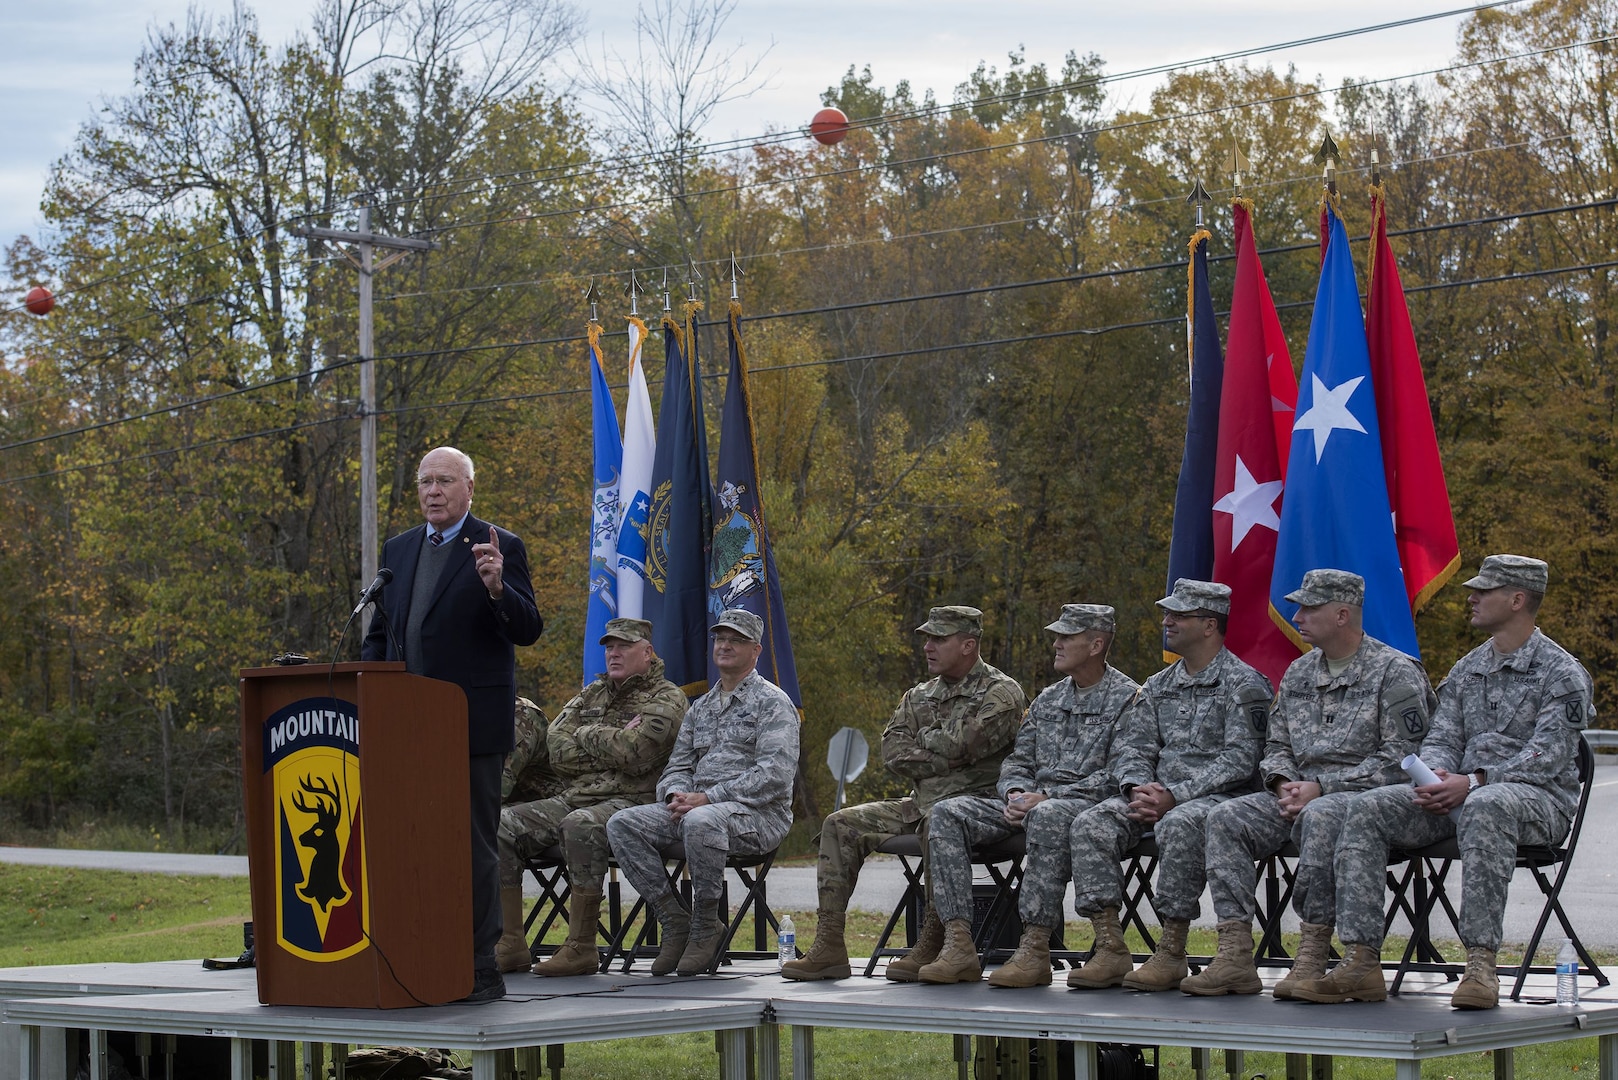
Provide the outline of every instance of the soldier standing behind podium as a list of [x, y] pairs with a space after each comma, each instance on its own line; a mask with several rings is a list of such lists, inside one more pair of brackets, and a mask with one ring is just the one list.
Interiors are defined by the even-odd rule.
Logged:
[[[1181, 578], [1157, 605], [1162, 610], [1165, 646], [1180, 656], [1171, 666], [1149, 677], [1124, 717], [1114, 771], [1122, 792], [1084, 812], [1072, 824], [1072, 855], [1077, 911], [1094, 923], [1096, 946], [1092, 959], [1069, 976], [1069, 987], [1096, 988], [1118, 985], [1145, 991], [1174, 990], [1188, 974], [1185, 945], [1190, 922], [1200, 914], [1199, 900], [1205, 885], [1204, 829], [1209, 812], [1231, 798], [1253, 792], [1273, 694], [1269, 680], [1223, 647], [1232, 591], [1225, 584]], [[1159, 854], [1153, 905], [1163, 925], [1154, 956], [1136, 971], [1118, 918], [1125, 891], [1120, 862], [1148, 829], [1153, 830]]]
[[[609, 619], [601, 637], [607, 670], [570, 700], [549, 727], [546, 750], [552, 768], [564, 779], [564, 789], [553, 797], [506, 806], [501, 812], [499, 843], [504, 933], [496, 954], [502, 972], [531, 968], [536, 975], [563, 976], [594, 973], [599, 963], [596, 941], [604, 883], [611, 854], [605, 824], [618, 809], [650, 802], [688, 705], [684, 692], [664, 677], [664, 666], [651, 647], [652, 624], [643, 619]], [[524, 860], [559, 842], [564, 848], [571, 899], [568, 937], [548, 960], [535, 964], [523, 929], [522, 880]]]
[[1384, 933], [1384, 871], [1390, 846], [1410, 850], [1456, 836], [1461, 853], [1462, 887], [1459, 932], [1468, 954], [1465, 975], [1451, 997], [1453, 1008], [1486, 1009], [1498, 1005], [1497, 950], [1501, 941], [1506, 898], [1520, 844], [1553, 845], [1566, 837], [1579, 801], [1578, 750], [1580, 732], [1594, 715], [1591, 678], [1578, 660], [1536, 628], [1535, 619], [1548, 584], [1548, 565], [1537, 559], [1507, 554], [1488, 556], [1468, 586], [1472, 624], [1491, 637], [1457, 662], [1439, 688], [1439, 705], [1419, 755], [1440, 780], [1423, 788], [1400, 784], [1357, 796], [1338, 842], [1337, 928], [1348, 956], [1329, 976], [1296, 987], [1295, 997], [1311, 1002], [1380, 1001], [1387, 997], [1379, 959]]
[[543, 625], [534, 600], [524, 545], [518, 537], [471, 515], [475, 468], [470, 458], [454, 447], [439, 447], [425, 454], [417, 471], [418, 498], [426, 522], [385, 542], [380, 563], [394, 572], [384, 590], [361, 651], [364, 660], [404, 660], [409, 672], [458, 684], [466, 694], [469, 744], [474, 989], [467, 1001], [482, 1002], [504, 997], [505, 989], [495, 961], [495, 947], [502, 934], [497, 846], [504, 756], [514, 746], [515, 646], [533, 644]]
[[[651, 967], [652, 974], [696, 975], [710, 968], [725, 934], [718, 915], [726, 860], [730, 853], [760, 855], [775, 849], [791, 827], [792, 787], [798, 761], [800, 719], [788, 695], [755, 670], [762, 648], [763, 621], [744, 609], [727, 609], [713, 622], [713, 658], [721, 680], [691, 705], [679, 730], [669, 761], [657, 786], [658, 804], [631, 806], [615, 813], [606, 824], [610, 845], [631, 885], [652, 907], [663, 929], [662, 946]], [[660, 848], [683, 843], [693, 896], [693, 909], [688, 913], [670, 888]]]
[[[928, 811], [940, 800], [951, 796], [992, 793], [1026, 701], [1018, 682], [981, 660], [982, 611], [965, 605], [931, 608], [928, 621], [915, 630], [927, 637], [923, 646], [931, 678], [905, 693], [883, 733], [881, 751], [888, 770], [913, 782], [911, 795], [844, 808], [828, 816], [823, 823], [817, 867], [818, 908], [814, 942], [806, 957], [783, 964], [782, 975], [790, 980], [846, 979], [851, 973], [844, 934], [846, 912], [863, 860], [884, 841], [897, 835], [918, 834], [925, 862]], [[929, 897], [920, 938], [908, 957], [889, 964], [886, 977], [898, 981], [914, 981], [921, 965], [934, 959], [943, 939], [942, 925], [930, 902]]]
[[1291, 999], [1294, 986], [1324, 974], [1335, 917], [1335, 845], [1353, 797], [1360, 792], [1398, 782], [1404, 776], [1400, 763], [1424, 734], [1436, 701], [1424, 670], [1415, 660], [1363, 632], [1365, 582], [1358, 574], [1336, 569], [1312, 569], [1286, 599], [1301, 606], [1293, 618], [1302, 638], [1316, 647], [1288, 666], [1275, 702], [1260, 771], [1266, 790], [1222, 803], [1207, 816], [1205, 831], [1207, 878], [1218, 922], [1219, 939], [1217, 957], [1200, 973], [1180, 982], [1181, 991], [1195, 995], [1258, 994], [1263, 987], [1255, 966], [1252, 925], [1256, 912], [1256, 861], [1276, 853], [1290, 837], [1299, 849], [1292, 904], [1302, 923], [1302, 937], [1291, 972], [1274, 989], [1275, 998]]

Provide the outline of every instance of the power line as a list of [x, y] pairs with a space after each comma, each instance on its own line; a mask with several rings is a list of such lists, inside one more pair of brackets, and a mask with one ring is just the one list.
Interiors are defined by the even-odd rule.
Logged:
[[[1060, 284], [1068, 284], [1168, 270], [1182, 270], [1186, 264], [1182, 258], [1170, 261], [941, 291], [758, 314], [747, 317], [750, 323], [801, 317], [909, 303], [951, 299]], [[0, 445], [1, 452], [193, 408], [281, 384], [318, 377], [362, 362], [353, 356], [319, 367], [279, 376], [217, 394]], [[1579, 203], [1392, 230], [1387, 235], [1401, 237], [1618, 206], [1618, 196]], [[372, 359], [393, 361], [440, 357], [468, 353], [577, 343], [584, 340], [584, 335], [574, 335], [377, 355]], [[1264, 256], [1318, 250], [1318, 241], [1259, 249], [1257, 253]], [[1234, 260], [1233, 254], [1209, 256], [1210, 264]], [[696, 322], [703, 327], [723, 325], [725, 320], [716, 319]], [[1127, 327], [1158, 325], [1158, 321], [1148, 320]], [[1369, 235], [1351, 236], [1351, 242], [1365, 242]], [[605, 337], [621, 336], [624, 331], [605, 333]], [[1425, 286], [1407, 291], [1423, 291], [1434, 286]]]
[[[963, 343], [944, 344], [847, 357], [749, 368], [755, 374], [883, 360], [1019, 344], [1077, 336], [1098, 336], [1131, 329], [1183, 325], [1184, 316], [1174, 316], [1093, 327], [1073, 328]], [[166, 449], [13, 477], [0, 478], [1, 486], [184, 453], [294, 432], [310, 427], [346, 421], [354, 417], [345, 415], [308, 421]], [[1430, 292], [1526, 279], [1618, 268], [1618, 259], [1404, 288], [1405, 293]], [[454, 408], [468, 408], [588, 394], [588, 386], [484, 398], [429, 403], [378, 410], [378, 415], [393, 415]], [[1314, 306], [1313, 299], [1276, 304], [1278, 311]], [[715, 381], [724, 376], [720, 372], [710, 372], [701, 377]], [[1216, 317], [1228, 317], [1228, 309], [1216, 313]], [[615, 384], [612, 389], [622, 389], [625, 384]]]
[[[1334, 32], [1268, 46], [1260, 46], [1196, 60], [1160, 65], [1111, 76], [1097, 76], [1094, 81], [1104, 82], [1119, 81], [1253, 56], [1272, 51], [1328, 41], [1506, 6], [1520, 0], [1494, 0], [1490, 2], [1447, 11]], [[1556, 46], [1415, 73], [1362, 82], [1355, 85], [1366, 86], [1417, 78], [1594, 44], [1612, 40], [1608, 37]], [[1108, 125], [1081, 132], [1018, 141], [965, 151], [933, 155], [875, 166], [884, 168], [918, 164], [966, 153], [977, 153], [1056, 140], [1078, 134], [1090, 134], [1123, 129], [1119, 126]], [[246, 242], [271, 230], [297, 222], [327, 217], [336, 211], [334, 207], [327, 207], [317, 213], [293, 215], [250, 231], [243, 236], [214, 242], [191, 250], [190, 254], [200, 253], [222, 245]], [[545, 217], [607, 209], [630, 208], [661, 200], [654, 199], [597, 207], [574, 208], [537, 215], [489, 219], [484, 222], [453, 224], [429, 231], [436, 232]], [[1152, 118], [1121, 127], [1129, 127], [1197, 116], [1338, 91], [1324, 88], [1310, 93], [1285, 96], [1195, 112], [1180, 117]], [[946, 111], [971, 108], [976, 102], [961, 102], [921, 109], [867, 123], [866, 127], [880, 123], [897, 123]], [[65, 296], [117, 281], [142, 269], [135, 267], [64, 290], [59, 294]], [[771, 183], [793, 183], [860, 170], [837, 170], [830, 172], [779, 180]], [[1087, 84], [1092, 80], [1082, 80], [1075, 83], [1060, 84], [1038, 93], [1067, 92]], [[693, 197], [708, 194], [731, 194], [744, 190], [743, 185], [692, 193]], [[984, 101], [1019, 100], [1035, 95], [1025, 94], [1005, 95]], [[463, 178], [465, 183], [476, 183], [500, 175], [488, 174], [482, 177]], [[0, 311], [17, 311], [21, 305], [13, 305]], [[746, 143], [764, 145], [756, 139]], [[375, 205], [395, 205], [388, 201]]]

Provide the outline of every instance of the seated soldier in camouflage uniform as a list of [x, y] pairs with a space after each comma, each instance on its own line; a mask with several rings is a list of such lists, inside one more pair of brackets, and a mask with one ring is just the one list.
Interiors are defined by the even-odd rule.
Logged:
[[[915, 629], [926, 636], [924, 649], [931, 678], [906, 692], [884, 731], [881, 748], [885, 767], [915, 784], [910, 796], [847, 807], [828, 816], [822, 826], [817, 874], [819, 899], [814, 942], [805, 957], [783, 964], [782, 976], [798, 980], [845, 978], [852, 973], [844, 937], [846, 910], [864, 858], [890, 837], [913, 833], [919, 835], [925, 860], [927, 845], [926, 814], [938, 800], [954, 795], [991, 792], [1026, 702], [1018, 682], [982, 661], [977, 651], [982, 632], [981, 611], [970, 606], [933, 607], [927, 622]], [[886, 976], [896, 981], [913, 981], [921, 965], [935, 958], [943, 937], [941, 924], [929, 901], [920, 938], [908, 957], [890, 963]]]
[[502, 806], [531, 802], [559, 795], [567, 786], [551, 767], [546, 742], [550, 722], [543, 711], [535, 702], [519, 696], [515, 703], [515, 740], [513, 750], [507, 754], [502, 777], [501, 798]]
[[1218, 953], [1206, 969], [1180, 982], [1181, 991], [1195, 995], [1256, 994], [1263, 988], [1255, 966], [1252, 924], [1256, 911], [1256, 861], [1275, 853], [1290, 837], [1299, 849], [1292, 906], [1302, 921], [1302, 938], [1291, 972], [1274, 989], [1276, 998], [1291, 999], [1296, 984], [1323, 976], [1333, 927], [1336, 841], [1353, 799], [1359, 792], [1397, 782], [1404, 776], [1400, 763], [1425, 733], [1435, 699], [1425, 672], [1416, 661], [1362, 631], [1365, 582], [1359, 575], [1337, 569], [1314, 569], [1286, 599], [1301, 606], [1293, 618], [1302, 638], [1317, 647], [1289, 665], [1276, 698], [1260, 773], [1266, 790], [1225, 802], [1209, 813], [1205, 827], [1207, 877], [1219, 923]]
[[1414, 788], [1403, 783], [1356, 796], [1338, 842], [1337, 926], [1348, 956], [1329, 976], [1295, 987], [1295, 998], [1318, 1002], [1383, 1000], [1386, 995], [1379, 959], [1384, 933], [1384, 871], [1390, 846], [1409, 850], [1455, 836], [1461, 852], [1462, 898], [1458, 928], [1468, 954], [1465, 976], [1452, 995], [1451, 1006], [1464, 1009], [1495, 1008], [1499, 1000], [1496, 953], [1501, 940], [1506, 899], [1519, 844], [1554, 845], [1567, 835], [1579, 798], [1577, 755], [1580, 732], [1594, 715], [1591, 678], [1578, 660], [1536, 628], [1535, 619], [1548, 583], [1548, 567], [1541, 561], [1511, 554], [1486, 557], [1477, 576], [1467, 582], [1472, 623], [1491, 637], [1456, 663], [1439, 687], [1439, 705], [1419, 753], [1440, 783]]
[[[1125, 716], [1114, 773], [1122, 792], [1079, 815], [1070, 829], [1077, 912], [1094, 923], [1096, 946], [1091, 960], [1069, 974], [1069, 987], [1097, 988], [1118, 985], [1145, 991], [1175, 990], [1188, 973], [1185, 944], [1190, 921], [1200, 913], [1199, 900], [1205, 885], [1204, 826], [1209, 812], [1222, 803], [1253, 791], [1273, 693], [1269, 680], [1223, 647], [1232, 590], [1223, 584], [1181, 578], [1161, 601], [1165, 646], [1181, 658], [1148, 679]], [[1150, 828], [1160, 852], [1153, 904], [1163, 927], [1153, 958], [1136, 971], [1118, 919], [1124, 888], [1120, 861]]]
[[997, 971], [990, 985], [1013, 986], [1050, 983], [1049, 945], [1052, 929], [1060, 925], [1062, 900], [1070, 873], [1070, 826], [1076, 815], [1116, 790], [1107, 767], [1122, 715], [1140, 687], [1105, 662], [1115, 631], [1115, 611], [1107, 605], [1064, 604], [1061, 618], [1045, 627], [1056, 635], [1053, 668], [1067, 676], [1038, 694], [1017, 732], [1015, 748], [1002, 765], [997, 797], [964, 796], [939, 802], [930, 815], [929, 851], [934, 903], [947, 931], [939, 957], [919, 969], [919, 980], [930, 983], [976, 981], [982, 974], [971, 931], [973, 846], [1006, 838], [1018, 831], [1026, 831], [1026, 855], [1018, 902], [1025, 929], [1006, 978]]
[[521, 885], [524, 860], [559, 842], [564, 849], [571, 892], [568, 938], [548, 960], [533, 965], [533, 972], [546, 976], [594, 973], [599, 963], [596, 940], [603, 886], [610, 854], [605, 825], [615, 811], [652, 800], [657, 777], [668, 757], [686, 709], [684, 692], [663, 677], [664, 663], [652, 652], [650, 622], [620, 618], [609, 621], [602, 636], [607, 670], [568, 703], [549, 726], [545, 743], [550, 766], [566, 786], [558, 795], [502, 808], [498, 837], [504, 929], [495, 958], [501, 971], [515, 971], [534, 963], [524, 935]]
[[[711, 967], [725, 935], [718, 911], [726, 859], [731, 852], [760, 855], [775, 849], [791, 827], [793, 783], [798, 763], [800, 718], [788, 695], [755, 670], [762, 649], [763, 621], [745, 609], [726, 609], [713, 624], [713, 659], [721, 680], [691, 705], [657, 788], [658, 804], [629, 807], [613, 815], [606, 825], [612, 848], [627, 879], [655, 912], [663, 931], [661, 950], [651, 965], [652, 974], [696, 975]], [[683, 842], [694, 907], [689, 914], [670, 888], [660, 848]]]

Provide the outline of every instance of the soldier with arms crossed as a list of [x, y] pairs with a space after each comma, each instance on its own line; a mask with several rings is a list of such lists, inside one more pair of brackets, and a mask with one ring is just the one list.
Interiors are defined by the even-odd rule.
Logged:
[[1263, 990], [1253, 957], [1252, 923], [1256, 912], [1256, 860], [1270, 856], [1291, 837], [1299, 849], [1292, 906], [1302, 921], [1302, 938], [1291, 973], [1274, 988], [1276, 998], [1291, 999], [1295, 985], [1324, 975], [1335, 915], [1335, 855], [1337, 838], [1355, 794], [1402, 780], [1401, 762], [1425, 733], [1435, 699], [1425, 672], [1415, 660], [1363, 632], [1364, 581], [1359, 575], [1336, 569], [1314, 569], [1286, 599], [1301, 606], [1293, 619], [1303, 639], [1317, 647], [1289, 665], [1276, 699], [1260, 773], [1266, 790], [1224, 802], [1208, 815], [1205, 831], [1207, 877], [1218, 921], [1219, 941], [1216, 958], [1199, 974], [1182, 980], [1180, 990], [1195, 995], [1255, 994]]
[[1401, 784], [1355, 797], [1338, 843], [1337, 926], [1348, 956], [1329, 976], [1296, 987], [1295, 997], [1311, 1002], [1380, 1001], [1387, 997], [1379, 960], [1384, 931], [1384, 872], [1390, 847], [1413, 849], [1454, 836], [1460, 848], [1463, 881], [1459, 928], [1468, 956], [1465, 975], [1452, 996], [1451, 1005], [1463, 1009], [1491, 1009], [1499, 1003], [1495, 956], [1501, 940], [1506, 898], [1519, 844], [1557, 844], [1567, 835], [1579, 798], [1577, 755], [1580, 732], [1594, 715], [1591, 679], [1582, 664], [1534, 625], [1548, 582], [1548, 565], [1537, 559], [1507, 554], [1486, 557], [1476, 577], [1467, 582], [1472, 624], [1491, 637], [1456, 663], [1440, 686], [1438, 707], [1420, 753], [1440, 782], [1415, 788]]
[[598, 969], [596, 938], [604, 882], [611, 853], [605, 823], [617, 810], [650, 802], [686, 711], [686, 695], [664, 677], [664, 666], [651, 647], [652, 624], [640, 619], [610, 619], [601, 638], [607, 670], [569, 701], [548, 729], [545, 748], [551, 768], [567, 786], [555, 797], [507, 806], [502, 810], [498, 838], [505, 933], [496, 952], [501, 971], [515, 971], [534, 963], [523, 930], [521, 884], [524, 861], [558, 842], [564, 847], [571, 898], [568, 938], [548, 960], [533, 965], [534, 973], [549, 976], [588, 974]]
[[1115, 611], [1110, 606], [1065, 604], [1061, 618], [1045, 627], [1056, 635], [1053, 667], [1066, 676], [1036, 697], [1017, 732], [1015, 748], [1001, 767], [997, 797], [964, 796], [939, 802], [930, 816], [929, 853], [935, 904], [947, 932], [938, 958], [920, 968], [919, 980], [933, 984], [979, 980], [981, 969], [971, 932], [972, 896], [971, 847], [1026, 831], [1025, 875], [1019, 889], [1019, 909], [1025, 928], [1014, 957], [990, 978], [991, 986], [1038, 986], [1051, 982], [1049, 951], [1051, 931], [1061, 923], [1061, 903], [1070, 873], [1070, 827], [1076, 815], [1116, 790], [1106, 766], [1121, 716], [1140, 687], [1105, 661], [1115, 630]]
[[[828, 816], [822, 827], [817, 867], [818, 909], [814, 942], [805, 957], [783, 964], [782, 976], [796, 980], [846, 978], [851, 972], [844, 935], [846, 912], [863, 860], [884, 841], [896, 835], [919, 834], [925, 858], [927, 847], [927, 813], [938, 800], [954, 795], [991, 792], [1026, 701], [1018, 682], [984, 662], [979, 655], [983, 612], [970, 606], [933, 607], [927, 622], [916, 629], [925, 636], [924, 649], [931, 678], [906, 692], [884, 731], [881, 745], [884, 764], [892, 772], [913, 781], [911, 795], [844, 808]], [[913, 982], [921, 964], [935, 958], [943, 937], [941, 923], [929, 902], [920, 938], [909, 956], [888, 965], [887, 978]]]

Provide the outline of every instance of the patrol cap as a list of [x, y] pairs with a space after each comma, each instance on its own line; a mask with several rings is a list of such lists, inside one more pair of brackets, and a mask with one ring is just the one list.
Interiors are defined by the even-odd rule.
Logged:
[[1546, 591], [1548, 583], [1548, 566], [1546, 562], [1533, 558], [1509, 554], [1494, 554], [1484, 559], [1477, 575], [1463, 584], [1465, 588], [1480, 590], [1489, 590], [1505, 587], [1523, 590], [1543, 595]]
[[1285, 599], [1303, 606], [1312, 606], [1329, 603], [1338, 603], [1360, 607], [1364, 606], [1365, 584], [1363, 577], [1348, 571], [1326, 568], [1307, 571], [1299, 588], [1286, 595]]
[[1106, 605], [1082, 604], [1065, 604], [1057, 621], [1047, 625], [1045, 629], [1060, 634], [1069, 635], [1090, 631], [1112, 632], [1116, 629], [1115, 611], [1113, 607]]
[[1231, 588], [1222, 583], [1183, 578], [1176, 580], [1170, 595], [1156, 602], [1157, 606], [1167, 611], [1182, 614], [1200, 610], [1228, 616], [1230, 609]]
[[752, 642], [762, 642], [763, 622], [758, 615], [741, 608], [731, 608], [723, 611], [711, 625], [710, 630], [726, 627], [735, 630]]
[[610, 640], [618, 640], [631, 643], [644, 640], [651, 641], [652, 631], [652, 624], [645, 620], [619, 617], [611, 619], [607, 622], [603, 633], [598, 643], [604, 645]]
[[947, 637], [958, 633], [978, 637], [982, 634], [982, 611], [969, 606], [952, 605], [932, 608], [927, 621], [914, 629], [919, 632], [936, 637]]

